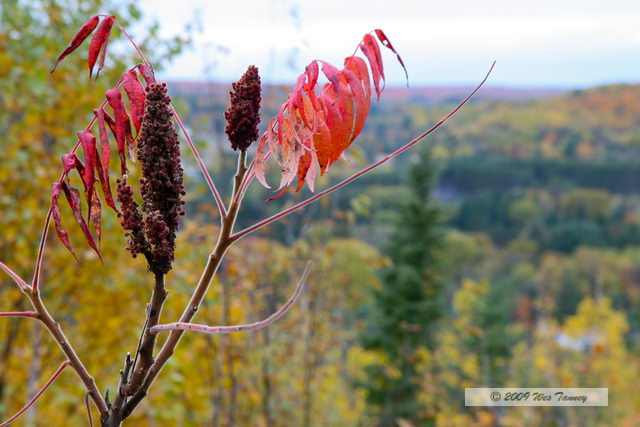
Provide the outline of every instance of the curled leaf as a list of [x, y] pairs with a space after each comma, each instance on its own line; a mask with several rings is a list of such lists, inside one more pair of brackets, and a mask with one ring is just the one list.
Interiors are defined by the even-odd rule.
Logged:
[[91, 34], [98, 24], [99, 18], [97, 15], [90, 18], [80, 29], [75, 35], [71, 42], [60, 55], [57, 60], [54, 66], [50, 72], [53, 73], [61, 61], [68, 55], [78, 48], [89, 35]]
[[114, 16], [108, 16], [102, 20], [92, 38], [90, 42], [88, 59], [89, 77], [91, 79], [94, 66], [99, 56], [100, 60], [98, 70], [96, 75], [96, 79], [99, 73], [104, 67], [104, 62], [110, 34], [115, 18]]
[[98, 242], [98, 248], [101, 240], [101, 215], [102, 209], [100, 200], [98, 197], [94, 197], [91, 203], [89, 213], [90, 222], [93, 224], [94, 232]]
[[97, 109], [93, 111], [96, 117], [98, 125], [100, 142], [100, 155], [96, 154], [96, 167], [106, 203], [110, 207], [116, 212], [118, 212], [114, 202], [111, 190], [109, 174], [110, 152], [110, 147], [105, 124], [105, 112], [101, 109]]
[[141, 74], [145, 80], [147, 86], [148, 86], [156, 82], [154, 72], [151, 66], [146, 64], [139, 64], [138, 68]]
[[51, 201], [52, 207], [52, 215], [54, 220], [54, 224], [57, 236], [60, 240], [65, 246], [69, 250], [76, 260], [78, 260], [76, 255], [71, 246], [67, 231], [62, 228], [60, 212], [58, 202], [59, 197], [63, 187], [66, 183], [56, 182], [52, 184], [52, 197]]
[[96, 253], [101, 260], [101, 256], [99, 250], [87, 225], [82, 215], [80, 194], [78, 190], [72, 187], [64, 180], [62, 183], [62, 189], [71, 208], [75, 219], [82, 231], [86, 239], [90, 246]]
[[[95, 146], [96, 142], [95, 138], [89, 130], [83, 130], [78, 133], [79, 139], [83, 148], [85, 163], [83, 178], [84, 183], [86, 200], [89, 207], [91, 207], [94, 190], [96, 162], [96, 156], [97, 154]], [[89, 215], [89, 220], [92, 218]]]
[[137, 134], [140, 132], [145, 106], [145, 92], [138, 78], [138, 75], [135, 69], [131, 69], [123, 74], [123, 86], [129, 100], [131, 117]]
[[114, 111], [115, 133], [117, 144], [121, 165], [121, 171], [122, 175], [127, 174], [125, 147], [129, 145], [130, 155], [131, 153], [133, 141], [131, 130], [130, 120], [125, 108], [120, 91], [116, 88], [113, 88], [106, 91], [105, 95], [109, 104]]

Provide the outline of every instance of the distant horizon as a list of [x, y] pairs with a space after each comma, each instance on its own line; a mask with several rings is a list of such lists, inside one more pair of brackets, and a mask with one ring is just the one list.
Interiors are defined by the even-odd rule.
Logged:
[[[487, 3], [464, 0], [452, 3], [431, 2], [422, 0], [398, 0], [391, 5], [380, 0], [325, 0], [318, 2], [307, 0], [254, 0], [250, 3], [201, 0], [184, 0], [179, 7], [159, 7], [159, 1], [141, 0], [139, 4], [145, 17], [142, 27], [157, 21], [162, 38], [184, 33], [185, 26], [190, 25], [193, 44], [183, 52], [158, 76], [168, 80], [213, 80], [227, 82], [236, 81], [250, 63], [259, 66], [263, 81], [279, 84], [293, 82], [311, 60], [322, 59], [339, 66], [352, 53], [364, 34], [376, 28], [382, 28], [405, 61], [412, 86], [457, 86], [478, 84], [494, 59], [498, 63], [487, 84], [508, 87], [578, 89], [619, 83], [640, 84], [640, 34], [637, 29], [637, 18], [640, 14], [640, 3], [636, 0], [618, 0], [609, 3], [593, 0], [541, 0], [537, 2], [514, 2], [507, 0], [493, 0]], [[390, 86], [404, 85], [404, 73], [391, 52], [383, 48], [387, 81]]]

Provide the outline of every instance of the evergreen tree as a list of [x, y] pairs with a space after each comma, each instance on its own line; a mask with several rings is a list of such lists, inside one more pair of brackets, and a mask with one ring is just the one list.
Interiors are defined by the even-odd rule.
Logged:
[[367, 378], [361, 385], [367, 392], [367, 402], [379, 426], [395, 426], [398, 419], [404, 419], [418, 425], [430, 425], [430, 421], [418, 400], [420, 381], [417, 365], [420, 349], [433, 349], [435, 333], [435, 324], [443, 313], [442, 284], [438, 278], [437, 265], [438, 250], [441, 240], [439, 229], [439, 211], [431, 197], [434, 171], [430, 156], [424, 155], [420, 162], [411, 166], [409, 174], [409, 193], [402, 202], [385, 255], [391, 259], [392, 265], [382, 271], [381, 276], [382, 287], [374, 292], [374, 302], [367, 316], [367, 328], [360, 337], [363, 347], [379, 354], [384, 362], [367, 366], [366, 370]]

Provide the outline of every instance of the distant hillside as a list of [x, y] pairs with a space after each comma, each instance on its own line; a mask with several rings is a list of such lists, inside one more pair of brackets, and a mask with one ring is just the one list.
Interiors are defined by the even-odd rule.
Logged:
[[[459, 99], [465, 96], [472, 90], [472, 86], [420, 86], [416, 87], [387, 87], [383, 93], [381, 100], [388, 102], [414, 102], [430, 104], [444, 103]], [[492, 86], [485, 86], [475, 99], [481, 99], [511, 101], [520, 101], [543, 98], [560, 95], [567, 93], [569, 89], [535, 88], [519, 88]], [[174, 95], [185, 96], [205, 95], [214, 96], [226, 96], [231, 84], [223, 83], [180, 81], [172, 81], [170, 85]], [[269, 85], [264, 89], [267, 93], [271, 92], [286, 91], [287, 86], [279, 85]]]

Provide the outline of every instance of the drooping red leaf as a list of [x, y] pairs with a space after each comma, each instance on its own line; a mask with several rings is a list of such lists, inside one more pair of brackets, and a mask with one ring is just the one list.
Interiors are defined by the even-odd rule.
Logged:
[[[88, 207], [91, 207], [94, 190], [96, 162], [96, 154], [97, 154], [95, 146], [96, 142], [95, 138], [89, 130], [84, 130], [77, 133], [83, 149], [85, 164], [83, 180], [85, 189], [85, 195]], [[91, 220], [91, 216], [89, 216], [89, 221]]]
[[66, 176], [71, 169], [76, 169], [80, 175], [84, 184], [86, 185], [84, 166], [83, 164], [77, 157], [74, 153], [62, 154], [63, 172]]
[[75, 253], [72, 248], [68, 235], [67, 231], [62, 228], [60, 212], [58, 202], [59, 197], [63, 187], [66, 183], [56, 182], [52, 184], [52, 199], [51, 197], [52, 215], [54, 220], [54, 224], [57, 236], [60, 240], [67, 248], [77, 261], [78, 259]]
[[121, 172], [123, 176], [127, 173], [125, 148], [128, 144], [131, 155], [132, 144], [133, 138], [132, 139], [130, 120], [125, 108], [120, 91], [116, 88], [113, 88], [106, 91], [105, 95], [109, 104], [114, 111], [115, 133], [119, 155], [121, 163]]
[[75, 219], [82, 231], [91, 248], [95, 251], [99, 258], [102, 260], [100, 252], [86, 223], [82, 215], [80, 192], [76, 189], [72, 187], [65, 181], [63, 181], [62, 186], [66, 198], [72, 210]]
[[114, 202], [111, 190], [109, 174], [110, 152], [110, 147], [105, 124], [105, 112], [101, 109], [97, 109], [93, 111], [96, 117], [98, 125], [101, 151], [100, 152], [101, 156], [96, 153], [96, 167], [106, 203], [110, 207], [116, 212], [118, 212]]
[[382, 44], [389, 49], [395, 54], [398, 61], [401, 65], [405, 73], [408, 85], [408, 73], [405, 65], [402, 59], [391, 43], [388, 39], [384, 32], [380, 29], [375, 29], [376, 35]]
[[98, 247], [100, 246], [101, 238], [101, 215], [102, 209], [100, 200], [98, 197], [94, 197], [91, 204], [89, 214], [90, 222], [93, 223], [94, 232], [96, 236], [98, 243]]
[[[312, 192], [318, 171], [322, 176], [330, 166], [341, 157], [361, 132], [368, 116], [371, 101], [372, 83], [378, 99], [384, 88], [384, 72], [380, 48], [375, 37], [368, 33], [358, 46], [367, 60], [354, 55], [345, 59], [344, 66], [341, 70], [327, 62], [316, 60], [311, 62], [297, 79], [291, 92], [277, 114], [269, 123], [265, 134], [260, 138], [254, 164], [254, 174], [262, 184], [268, 187], [265, 178], [265, 166], [267, 149], [281, 169], [281, 178], [278, 190], [286, 189], [297, 176], [298, 180], [297, 191], [306, 181]], [[402, 60], [382, 30], [375, 30], [380, 43], [394, 52], [404, 69]], [[316, 93], [320, 70], [329, 81]], [[283, 196], [282, 190], [275, 198]]]
[[96, 79], [101, 70], [103, 69], [109, 37], [115, 17], [113, 16], [108, 16], [102, 20], [92, 38], [90, 42], [88, 60], [89, 76], [91, 80], [94, 65], [100, 56], [100, 60], [99, 67], [96, 75]]
[[384, 86], [380, 88], [380, 80], [384, 80], [384, 73], [380, 49], [373, 36], [366, 34], [363, 39], [362, 43], [360, 44], [360, 48], [367, 58], [369, 62], [372, 72], [373, 81], [378, 101]]
[[145, 92], [139, 80], [135, 69], [131, 69], [123, 74], [123, 86], [129, 100], [131, 117], [137, 134], [140, 132], [145, 106]]
[[114, 137], [116, 137], [116, 128], [115, 121], [103, 108], [102, 110], [104, 113], [104, 118], [105, 122], [110, 129]]
[[50, 72], [53, 73], [61, 61], [68, 55], [78, 48], [89, 35], [91, 34], [98, 24], [99, 18], [97, 15], [92, 17], [85, 23], [75, 35], [70, 43], [60, 55], [57, 60], [54, 66]]
[[139, 64], [138, 68], [141, 74], [145, 80], [147, 86], [148, 86], [156, 82], [154, 72], [151, 66], [146, 64]]

